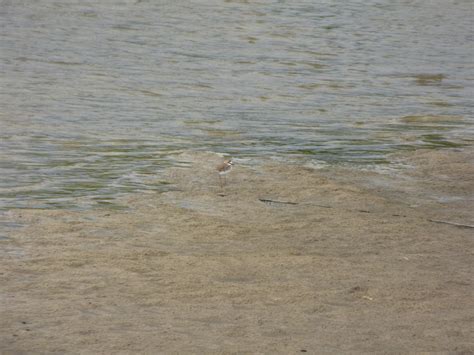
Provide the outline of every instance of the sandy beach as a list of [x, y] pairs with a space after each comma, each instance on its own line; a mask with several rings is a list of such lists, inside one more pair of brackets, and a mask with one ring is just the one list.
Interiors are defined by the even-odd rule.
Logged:
[[181, 158], [191, 163], [191, 168], [171, 168], [166, 172], [171, 191], [128, 195], [121, 200], [124, 210], [95, 209], [86, 211], [47, 210], [12, 210], [7, 214], [11, 220], [22, 225], [0, 241], [0, 289], [1, 293], [0, 354], [34, 354], [68, 353], [85, 354], [228, 353], [429, 353], [433, 352], [463, 354], [474, 353], [473, 308], [474, 156], [472, 149], [460, 150], [422, 150], [394, 157], [400, 167], [392, 171], [351, 169], [342, 167], [313, 168], [274, 161], [256, 166], [238, 160], [223, 190], [213, 168], [220, 158], [212, 153], [184, 153]]

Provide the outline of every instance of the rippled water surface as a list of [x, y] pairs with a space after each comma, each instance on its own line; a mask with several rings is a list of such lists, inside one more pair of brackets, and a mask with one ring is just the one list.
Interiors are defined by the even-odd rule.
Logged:
[[115, 197], [132, 191], [167, 188], [156, 176], [164, 167], [179, 164], [175, 159], [176, 153], [186, 150], [212, 151], [253, 159], [273, 157], [356, 164], [387, 163], [386, 154], [403, 149], [461, 147], [473, 144], [473, 4], [471, 0], [445, 1], [293, 1], [259, 0], [160, 1], [144, 0], [102, 1], [0, 0], [0, 104], [0, 208], [23, 207], [73, 207], [112, 203]]

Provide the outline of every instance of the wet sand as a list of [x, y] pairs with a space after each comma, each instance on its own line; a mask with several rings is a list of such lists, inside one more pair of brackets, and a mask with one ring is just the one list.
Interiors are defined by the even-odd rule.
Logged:
[[257, 168], [244, 162], [234, 168], [223, 192], [213, 168], [218, 159], [215, 154], [185, 153], [182, 158], [194, 164], [192, 169], [169, 169], [167, 179], [174, 188], [169, 192], [130, 195], [121, 201], [127, 210], [60, 211], [18, 210], [9, 212], [9, 219], [26, 225], [1, 240], [0, 276], [1, 280], [0, 349], [1, 354], [34, 353], [82, 353], [86, 354], [137, 353], [363, 353], [371, 352], [388, 353], [426, 352], [469, 353], [474, 351], [472, 284], [474, 219], [474, 155], [472, 150], [420, 151], [396, 158], [402, 168], [386, 173], [330, 167], [319, 169], [273, 162]]

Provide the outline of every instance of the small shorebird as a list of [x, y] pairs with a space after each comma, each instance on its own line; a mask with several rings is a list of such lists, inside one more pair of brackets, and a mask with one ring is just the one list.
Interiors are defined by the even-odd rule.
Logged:
[[[219, 175], [219, 179], [221, 187], [226, 184], [226, 177], [225, 175], [229, 173], [232, 169], [233, 164], [234, 164], [232, 160], [231, 159], [227, 159], [222, 163], [217, 166], [217, 171]], [[222, 177], [224, 177], [224, 183], [223, 185]]]

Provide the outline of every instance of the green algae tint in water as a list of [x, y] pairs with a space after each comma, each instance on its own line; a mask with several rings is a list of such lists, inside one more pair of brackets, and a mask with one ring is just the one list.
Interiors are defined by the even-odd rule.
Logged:
[[170, 189], [169, 182], [160, 179], [160, 172], [168, 167], [182, 164], [173, 159], [176, 153], [187, 150], [214, 151], [257, 160], [265, 157], [357, 164], [390, 164], [385, 155], [401, 150], [459, 148], [472, 143], [473, 130], [472, 105], [472, 3], [468, 1], [393, 2], [387, 1], [345, 2], [321, 1], [227, 1], [185, 2], [125, 1], [117, 3], [70, 1], [63, 4], [49, 0], [31, 2], [3, 1], [0, 10], [1, 21], [0, 62], [3, 74], [0, 80], [0, 208], [28, 207], [39, 208], [87, 208], [95, 205], [114, 206], [116, 197], [135, 191]]

